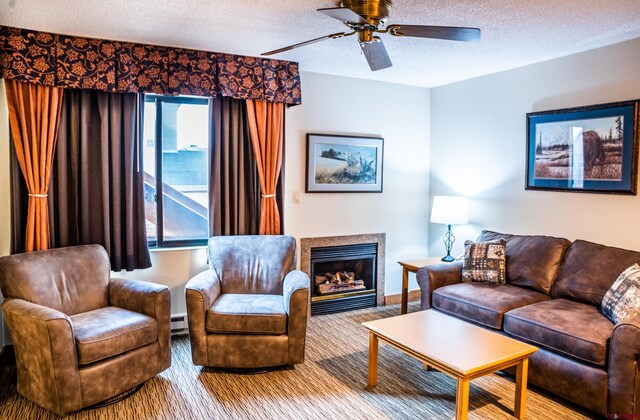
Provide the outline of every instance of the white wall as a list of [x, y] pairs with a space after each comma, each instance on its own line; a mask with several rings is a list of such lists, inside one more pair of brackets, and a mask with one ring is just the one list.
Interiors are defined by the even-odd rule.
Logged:
[[[464, 239], [474, 239], [482, 228], [512, 233], [553, 235], [574, 239], [578, 238], [620, 247], [640, 250], [640, 197], [601, 194], [534, 191], [525, 191], [526, 129], [526, 113], [640, 98], [640, 39], [516, 69], [432, 89], [431, 96], [431, 195], [465, 195], [470, 197], [470, 217], [472, 225], [453, 228], [458, 238], [454, 248], [455, 253], [461, 253]], [[443, 225], [430, 225], [430, 254], [437, 255], [443, 249], [440, 239], [445, 230]]]
[[152, 250], [150, 254], [151, 257], [152, 267], [142, 270], [112, 272], [112, 277], [128, 278], [138, 280], [153, 282], [166, 285], [171, 289], [171, 314], [178, 314], [186, 313], [186, 304], [184, 296], [184, 286], [188, 280], [192, 277], [208, 268], [206, 251], [206, 247], [191, 247], [193, 248], [173, 249], [166, 249]]
[[[423, 258], [427, 257], [428, 231], [429, 163], [429, 89], [303, 72], [301, 78], [303, 89], [302, 105], [287, 109], [286, 113], [285, 232], [297, 238], [384, 232], [386, 237], [385, 295], [401, 293], [401, 271], [397, 260]], [[380, 136], [384, 138], [383, 193], [305, 193], [306, 133]], [[301, 203], [293, 203], [293, 195], [298, 190], [301, 195]], [[419, 288], [412, 277], [409, 289]]]

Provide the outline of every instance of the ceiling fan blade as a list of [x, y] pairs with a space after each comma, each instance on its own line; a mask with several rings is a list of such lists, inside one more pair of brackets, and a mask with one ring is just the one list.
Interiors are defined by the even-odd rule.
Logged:
[[386, 30], [390, 34], [396, 36], [403, 36], [427, 38], [461, 41], [479, 41], [481, 32], [479, 28], [458, 27], [436, 26], [410, 25], [395, 25], [389, 25]]
[[271, 51], [266, 52], [261, 54], [263, 56], [267, 56], [276, 54], [287, 51], [304, 46], [319, 42], [328, 39], [335, 39], [347, 36], [353, 35], [353, 33], [349, 33], [341, 32], [320, 37], [302, 42]]
[[316, 10], [326, 15], [341, 21], [344, 22], [357, 23], [364, 24], [369, 23], [364, 18], [349, 8], [345, 7], [335, 7], [333, 8], [326, 8], [318, 9]]
[[392, 64], [382, 40], [375, 36], [373, 41], [368, 43], [360, 43], [361, 48], [372, 71], [376, 71], [393, 66]]

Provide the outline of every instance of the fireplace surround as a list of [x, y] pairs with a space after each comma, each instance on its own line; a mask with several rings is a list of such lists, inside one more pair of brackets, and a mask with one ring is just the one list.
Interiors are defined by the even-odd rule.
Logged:
[[311, 280], [311, 315], [319, 315], [375, 306], [380, 306], [384, 304], [384, 274], [385, 234], [381, 233], [309, 238], [301, 238], [301, 270], [308, 274]]

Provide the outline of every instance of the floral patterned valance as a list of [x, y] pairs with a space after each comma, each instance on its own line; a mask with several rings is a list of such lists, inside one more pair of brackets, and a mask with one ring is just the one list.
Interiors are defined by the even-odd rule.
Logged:
[[128, 92], [209, 96], [223, 95], [239, 99], [252, 99], [296, 105], [301, 103], [301, 91], [298, 64], [294, 62], [228, 54], [70, 36], [0, 26], [0, 77], [58, 87], [101, 90], [111, 92]]

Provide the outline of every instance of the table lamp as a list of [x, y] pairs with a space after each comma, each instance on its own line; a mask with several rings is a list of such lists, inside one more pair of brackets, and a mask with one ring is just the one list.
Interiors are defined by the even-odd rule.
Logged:
[[446, 249], [447, 254], [441, 261], [450, 262], [455, 260], [450, 253], [455, 239], [451, 227], [455, 224], [468, 224], [468, 199], [465, 197], [443, 196], [434, 196], [433, 205], [430, 220], [433, 223], [443, 224], [447, 225], [447, 231], [443, 239]]

